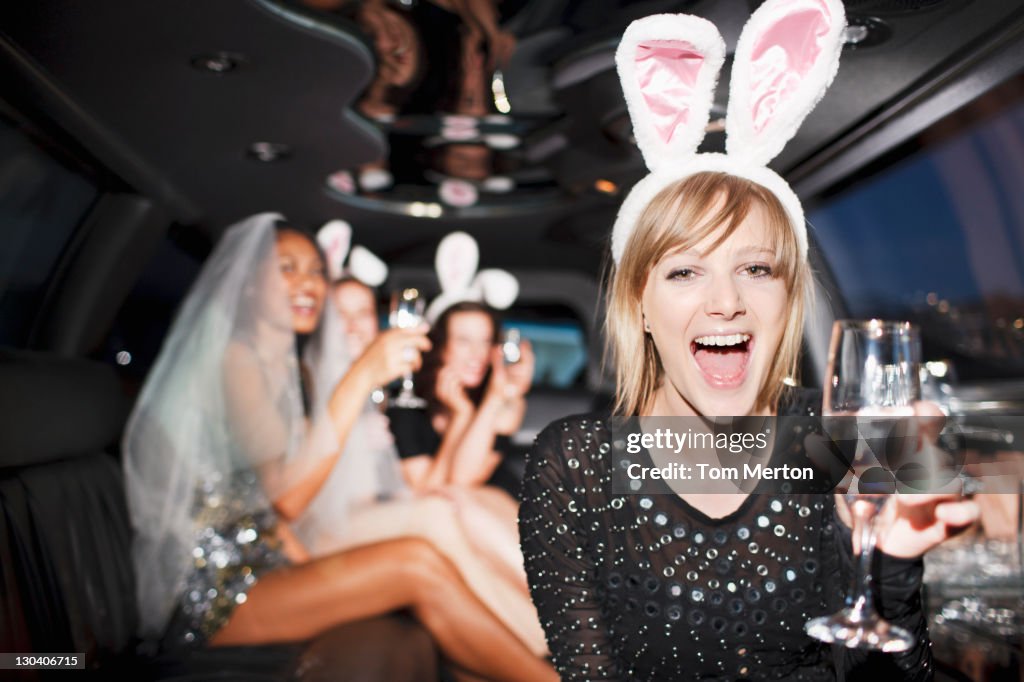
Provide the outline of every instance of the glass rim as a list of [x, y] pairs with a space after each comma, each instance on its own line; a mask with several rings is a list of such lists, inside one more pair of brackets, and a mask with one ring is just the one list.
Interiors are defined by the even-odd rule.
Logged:
[[890, 320], [879, 318], [855, 319], [847, 318], [835, 320], [833, 326], [847, 330], [861, 330], [865, 331], [878, 330], [885, 330], [909, 333], [919, 333], [919, 326], [915, 323], [905, 320]]

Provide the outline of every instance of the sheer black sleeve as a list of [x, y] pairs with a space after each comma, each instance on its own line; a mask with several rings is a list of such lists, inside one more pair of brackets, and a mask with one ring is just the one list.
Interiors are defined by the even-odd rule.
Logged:
[[[902, 680], [916, 682], [924, 682], [934, 679], [931, 644], [922, 602], [923, 558], [905, 559], [890, 556], [877, 549], [873, 568], [875, 605], [880, 616], [893, 624], [903, 628], [913, 635], [916, 643], [909, 651], [894, 653], [881, 653], [835, 646], [834, 655], [837, 661], [837, 669], [843, 672], [841, 679], [875, 682], [882, 680]], [[850, 529], [836, 518], [835, 525], [840, 531], [837, 535], [840, 575], [844, 595], [851, 587], [854, 562]]]
[[[587, 461], [585, 453], [567, 446], [572, 440], [581, 443], [572, 418], [548, 426], [538, 437], [527, 457], [519, 519], [521, 541], [532, 598], [538, 609], [556, 669], [564, 680], [623, 679], [622, 668], [615, 659], [598, 598], [596, 563], [589, 540], [587, 526], [590, 510], [583, 494], [580, 471], [599, 463]], [[568, 465], [570, 459], [576, 463], [575, 468]]]

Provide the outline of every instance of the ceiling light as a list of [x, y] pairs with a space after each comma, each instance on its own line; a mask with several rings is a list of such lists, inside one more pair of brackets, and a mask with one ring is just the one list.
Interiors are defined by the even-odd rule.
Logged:
[[887, 24], [874, 17], [856, 16], [850, 16], [843, 32], [843, 40], [846, 45], [855, 48], [873, 47], [887, 41], [891, 36], [891, 30]]
[[207, 54], [198, 55], [192, 58], [191, 63], [192, 67], [200, 71], [217, 74], [224, 74], [235, 70], [239, 67], [243, 60], [241, 55], [225, 52], [216, 52]]
[[250, 144], [247, 150], [247, 155], [251, 158], [258, 161], [270, 163], [284, 159], [291, 155], [291, 150], [289, 146], [284, 144], [261, 141]]
[[508, 114], [511, 110], [511, 106], [505, 88], [503, 76], [501, 70], [496, 70], [493, 75], [491, 86], [495, 107], [501, 114]]
[[619, 189], [617, 184], [611, 180], [603, 179], [597, 179], [594, 184], [595, 189], [602, 194], [611, 195], [617, 194]]

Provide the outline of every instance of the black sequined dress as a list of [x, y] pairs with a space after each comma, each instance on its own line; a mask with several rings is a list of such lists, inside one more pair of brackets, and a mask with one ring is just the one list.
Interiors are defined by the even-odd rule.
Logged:
[[[539, 436], [529, 456], [523, 487], [519, 529], [531, 588], [558, 672], [566, 680], [831, 680], [835, 679], [926, 680], [932, 677], [930, 644], [921, 607], [922, 562], [877, 555], [876, 601], [882, 616], [916, 634], [917, 646], [902, 654], [881, 654], [828, 646], [808, 637], [803, 630], [806, 620], [839, 610], [849, 586], [852, 567], [849, 531], [835, 515], [834, 496], [822, 493], [750, 494], [737, 510], [721, 518], [710, 518], [674, 494], [617, 495], [611, 494], [611, 439], [605, 416], [591, 414], [565, 418], [550, 425]], [[813, 399], [790, 399], [790, 413], [813, 414]]]

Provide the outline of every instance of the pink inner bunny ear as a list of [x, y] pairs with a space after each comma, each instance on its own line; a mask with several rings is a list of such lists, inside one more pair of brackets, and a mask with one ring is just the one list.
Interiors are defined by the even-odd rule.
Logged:
[[765, 164], [777, 155], [792, 137], [827, 89], [837, 71], [845, 17], [841, 0], [768, 0], [754, 14], [743, 31], [735, 56], [727, 125], [729, 153], [751, 158], [756, 163]]
[[713, 24], [699, 17], [687, 15], [666, 14], [651, 16], [635, 21], [627, 28], [616, 54], [616, 62], [637, 143], [650, 170], [654, 171], [667, 164], [678, 162], [695, 153], [704, 136], [719, 71], [724, 60], [725, 45]]
[[672, 143], [677, 131], [685, 128], [691, 119], [691, 111], [700, 70], [705, 61], [704, 57], [690, 42], [674, 40], [659, 40], [641, 43], [637, 47], [635, 59], [636, 73], [639, 89], [651, 118], [651, 123], [663, 144], [668, 145]]
[[751, 57], [751, 73], [754, 77], [751, 84], [751, 115], [754, 131], [760, 134], [778, 109], [779, 105], [796, 93], [821, 54], [823, 39], [828, 36], [829, 19], [817, 11], [804, 11], [783, 18], [755, 42]]

